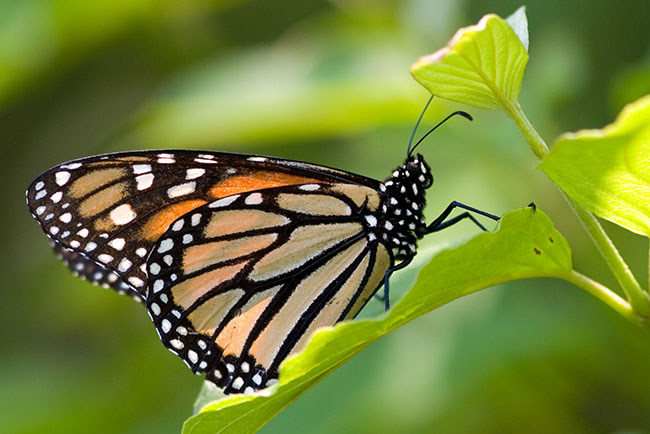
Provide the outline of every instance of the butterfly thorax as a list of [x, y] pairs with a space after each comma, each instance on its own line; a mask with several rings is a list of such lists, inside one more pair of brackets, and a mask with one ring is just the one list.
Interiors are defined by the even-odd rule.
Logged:
[[423, 209], [425, 205], [425, 190], [433, 184], [433, 177], [430, 169], [420, 154], [416, 156], [409, 156], [403, 165], [396, 169], [391, 176], [384, 183], [385, 188], [379, 226], [382, 231], [379, 235], [382, 242], [390, 248], [397, 259], [405, 259], [413, 256], [416, 251], [416, 241], [425, 234], [426, 225], [423, 218]]

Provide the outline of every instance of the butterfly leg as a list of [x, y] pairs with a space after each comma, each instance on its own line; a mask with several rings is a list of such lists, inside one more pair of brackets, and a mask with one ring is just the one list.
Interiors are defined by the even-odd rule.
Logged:
[[[497, 216], [463, 204], [459, 202], [453, 201], [426, 229], [425, 234], [436, 232], [451, 226], [465, 219], [469, 219], [484, 231], [488, 230], [480, 223], [476, 219], [470, 212], [473, 212], [499, 222], [500, 218]], [[447, 218], [454, 208], [461, 208], [467, 210], [467, 211], [457, 216], [447, 220]]]
[[397, 271], [406, 267], [411, 263], [413, 257], [408, 257], [410, 258], [406, 259], [399, 264], [393, 267], [388, 269], [384, 277], [384, 288], [383, 295], [375, 294], [375, 297], [385, 303], [385, 309], [387, 312], [390, 308], [389, 289], [389, 279], [393, 272]]

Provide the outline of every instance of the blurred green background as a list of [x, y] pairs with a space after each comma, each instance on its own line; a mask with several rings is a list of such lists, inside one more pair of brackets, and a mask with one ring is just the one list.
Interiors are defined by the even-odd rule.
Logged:
[[[0, 311], [0, 433], [178, 433], [202, 384], [179, 360], [163, 348], [141, 304], [74, 278], [49, 250], [48, 243], [24, 205], [24, 190], [33, 177], [53, 165], [77, 157], [121, 150], [175, 147], [258, 153], [311, 161], [382, 179], [403, 160], [409, 133], [428, 95], [408, 74], [410, 63], [445, 44], [457, 27], [475, 23], [486, 12], [509, 16], [521, 3], [512, 1], [446, 0], [371, 1], [343, 0], [210, 1], [206, 0], [0, 0], [0, 159], [5, 209], [0, 215], [2, 284]], [[555, 280], [528, 280], [495, 287], [447, 305], [377, 342], [314, 388], [262, 430], [266, 433], [650, 433], [650, 334], [633, 326], [581, 290]], [[646, 0], [553, 2], [528, 0], [530, 58], [520, 100], [530, 119], [549, 142], [562, 131], [599, 127], [611, 121], [623, 105], [650, 92], [650, 4]], [[455, 199], [498, 214], [535, 200], [572, 244], [576, 268], [615, 288], [613, 278], [552, 184], [538, 170], [525, 142], [505, 115], [435, 100], [423, 122], [426, 128], [453, 110], [468, 109], [475, 117], [473, 124], [457, 118], [435, 133], [420, 149], [435, 170], [436, 182], [429, 195], [428, 220]], [[647, 240], [604, 224], [642, 283], [647, 281]], [[422, 245], [436, 247], [457, 243], [477, 232], [469, 223], [429, 237]], [[381, 302], [370, 303], [363, 315], [381, 313]], [[393, 289], [406, 286], [397, 274]]]

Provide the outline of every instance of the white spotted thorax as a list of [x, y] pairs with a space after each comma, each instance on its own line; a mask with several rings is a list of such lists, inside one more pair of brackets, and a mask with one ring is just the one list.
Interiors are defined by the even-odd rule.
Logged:
[[372, 233], [376, 235], [379, 240], [390, 248], [395, 258], [401, 260], [414, 256], [416, 251], [416, 241], [423, 237], [426, 227], [423, 217], [423, 211], [425, 204], [425, 192], [433, 183], [433, 177], [430, 169], [421, 154], [415, 156], [409, 156], [403, 165], [396, 169], [391, 176], [383, 183], [383, 200], [377, 216], [371, 214], [365, 215], [366, 223], [369, 229], [374, 229]]

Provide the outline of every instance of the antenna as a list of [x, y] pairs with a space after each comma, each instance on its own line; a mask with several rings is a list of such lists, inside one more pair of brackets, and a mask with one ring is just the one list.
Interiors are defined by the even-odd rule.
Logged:
[[410, 150], [415, 134], [423, 116], [425, 113], [434, 96], [432, 93], [425, 105], [415, 125], [411, 135], [407, 149], [407, 156], [411, 155], [410, 154]]
[[[407, 156], [410, 157], [412, 153], [417, 147], [427, 136], [444, 123], [455, 115], [459, 115], [471, 121], [474, 119], [467, 113], [463, 111], [456, 111], [449, 115], [435, 126], [428, 131], [416, 144], [413, 148], [408, 151]], [[409, 146], [410, 149], [410, 143]]]

